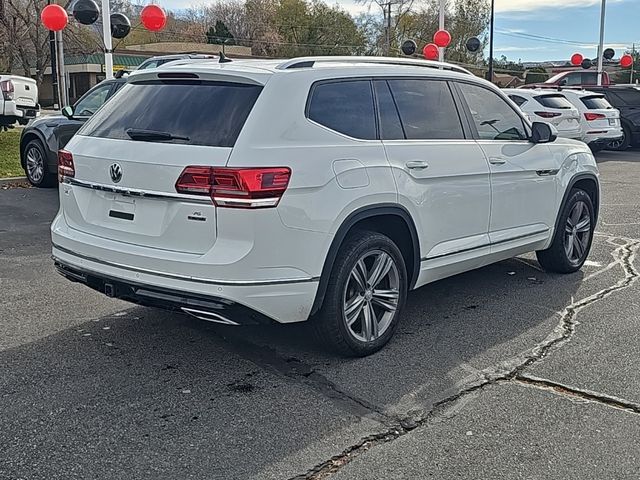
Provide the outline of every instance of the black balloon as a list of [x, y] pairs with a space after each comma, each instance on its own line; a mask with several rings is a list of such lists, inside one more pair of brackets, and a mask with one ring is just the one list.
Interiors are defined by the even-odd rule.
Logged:
[[615, 55], [615, 53], [614, 49], [610, 48], [606, 48], [603, 53], [603, 57], [607, 60], [611, 60]]
[[412, 55], [416, 52], [417, 48], [417, 45], [415, 41], [411, 40], [405, 40], [402, 45], [401, 48], [402, 52], [406, 55]]
[[91, 0], [77, 0], [73, 7], [73, 15], [76, 20], [80, 23], [86, 25], [90, 25], [94, 23], [98, 18], [100, 13], [98, 6], [95, 1]]
[[472, 37], [467, 40], [466, 45], [467, 50], [471, 52], [476, 52], [480, 49], [481, 45], [481, 41], [476, 37]]
[[581, 66], [584, 69], [588, 69], [592, 67], [593, 65], [592, 61], [589, 59], [586, 58], [582, 61]]
[[127, 16], [121, 13], [115, 13], [110, 16], [111, 24], [111, 33], [112, 37], [117, 39], [121, 39], [127, 36], [131, 29], [131, 25], [130, 21]]

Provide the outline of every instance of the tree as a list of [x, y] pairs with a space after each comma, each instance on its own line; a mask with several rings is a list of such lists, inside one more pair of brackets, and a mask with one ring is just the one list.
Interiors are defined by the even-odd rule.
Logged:
[[210, 27], [206, 35], [208, 44], [234, 44], [234, 37], [229, 30], [223, 21], [217, 20], [214, 27]]

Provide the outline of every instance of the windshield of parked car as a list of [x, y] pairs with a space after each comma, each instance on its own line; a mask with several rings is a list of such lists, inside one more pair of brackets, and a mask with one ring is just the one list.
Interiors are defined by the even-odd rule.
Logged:
[[145, 141], [226, 147], [232, 147], [256, 101], [263, 87], [257, 85], [215, 81], [185, 80], [154, 80], [128, 84], [77, 133], [81, 135], [104, 138], [132, 140], [131, 131], [161, 132], [162, 135], [146, 135]]

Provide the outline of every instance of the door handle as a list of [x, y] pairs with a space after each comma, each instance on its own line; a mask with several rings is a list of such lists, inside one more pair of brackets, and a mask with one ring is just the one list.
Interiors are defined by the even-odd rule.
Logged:
[[502, 165], [506, 163], [506, 159], [505, 159], [502, 157], [489, 157], [489, 163], [493, 165]]
[[409, 161], [405, 164], [408, 169], [413, 169], [420, 170], [428, 168], [429, 166], [428, 162], [424, 161]]

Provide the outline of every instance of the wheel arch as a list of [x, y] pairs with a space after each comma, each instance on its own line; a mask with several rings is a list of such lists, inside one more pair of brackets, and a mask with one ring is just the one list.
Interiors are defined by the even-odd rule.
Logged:
[[[360, 208], [351, 213], [341, 224], [334, 237], [325, 259], [318, 287], [310, 315], [317, 313], [322, 306], [330, 277], [339, 249], [352, 231], [360, 229], [376, 231], [385, 234], [395, 241], [403, 254], [408, 272], [409, 281], [408, 290], [412, 289], [417, 280], [420, 268], [420, 246], [416, 227], [410, 214], [403, 206], [396, 204], [379, 204]], [[386, 218], [387, 222], [383, 223]]]
[[597, 222], [599, 214], [600, 200], [600, 188], [599, 181], [596, 175], [592, 173], [583, 172], [573, 176], [568, 183], [558, 210], [555, 223], [555, 231], [559, 229], [560, 214], [567, 202], [571, 191], [575, 188], [579, 188], [587, 192], [591, 198], [594, 208], [594, 226]]
[[42, 133], [35, 129], [31, 129], [30, 131], [25, 131], [21, 137], [20, 142], [19, 148], [21, 165], [23, 169], [26, 167], [25, 162], [25, 151], [27, 144], [33, 140], [39, 140], [41, 143], [45, 154], [49, 160], [49, 164], [51, 160], [47, 141]]

